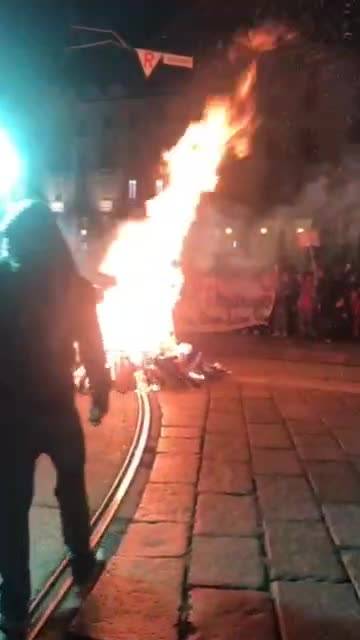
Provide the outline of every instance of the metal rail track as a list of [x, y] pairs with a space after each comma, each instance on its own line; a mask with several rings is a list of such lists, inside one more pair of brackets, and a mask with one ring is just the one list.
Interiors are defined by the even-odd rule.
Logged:
[[[139, 466], [149, 437], [151, 421], [151, 405], [147, 393], [137, 392], [138, 412], [135, 434], [131, 447], [124, 463], [97, 512], [93, 516], [91, 523], [92, 528], [91, 541], [91, 548], [96, 549], [105, 535], [129, 488]], [[28, 640], [35, 640], [74, 585], [73, 578], [65, 575], [69, 567], [69, 559], [65, 558], [58, 566], [48, 580], [41, 591], [31, 603], [30, 612], [30, 630], [27, 636]]]

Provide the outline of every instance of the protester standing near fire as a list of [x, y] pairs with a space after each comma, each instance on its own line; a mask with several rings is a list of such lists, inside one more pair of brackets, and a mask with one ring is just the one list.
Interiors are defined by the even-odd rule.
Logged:
[[29, 565], [29, 532], [28, 517], [32, 500], [35, 463], [40, 454], [45, 453], [52, 459], [57, 473], [56, 494], [60, 507], [64, 540], [69, 550], [75, 583], [85, 586], [93, 576], [97, 563], [90, 546], [90, 526], [84, 476], [85, 455], [84, 438], [79, 417], [75, 407], [72, 376], [74, 349], [73, 345], [76, 340], [91, 383], [93, 402], [91, 417], [94, 422], [100, 423], [108, 408], [109, 380], [96, 312], [96, 299], [92, 286], [78, 274], [67, 246], [52, 214], [44, 202], [34, 202], [14, 218], [4, 229], [7, 250], [0, 263], [0, 344], [2, 364], [0, 375], [0, 399], [2, 413], [0, 459], [0, 499], [2, 522], [0, 530], [1, 616], [0, 627], [9, 638], [21, 638], [25, 635], [31, 591]]

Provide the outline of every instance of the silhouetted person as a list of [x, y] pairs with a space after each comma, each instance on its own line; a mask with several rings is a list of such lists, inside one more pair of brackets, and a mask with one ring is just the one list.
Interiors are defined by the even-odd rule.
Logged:
[[289, 332], [289, 299], [291, 295], [291, 283], [289, 273], [283, 269], [279, 274], [275, 302], [273, 322], [273, 336], [287, 337]]
[[84, 476], [85, 454], [83, 431], [75, 405], [72, 372], [74, 360], [74, 341], [78, 342], [81, 355], [90, 380], [93, 400], [93, 415], [97, 414], [99, 423], [108, 409], [109, 379], [105, 365], [105, 357], [96, 314], [95, 293], [92, 286], [78, 274], [67, 246], [51, 212], [46, 205], [38, 202], [21, 212], [5, 229], [7, 250], [0, 263], [0, 409], [1, 413], [0, 436], [0, 489], [1, 523], [0, 531], [1, 625], [9, 637], [21, 637], [26, 624], [30, 599], [29, 540], [28, 516], [33, 496], [33, 482], [36, 459], [43, 453], [49, 455], [57, 471], [56, 494], [60, 508], [64, 539], [70, 553], [72, 570], [77, 585], [85, 585], [91, 578], [97, 562], [89, 544], [90, 530], [89, 515]]
[[305, 272], [302, 277], [297, 305], [298, 311], [299, 331], [301, 336], [309, 338], [314, 336], [314, 318], [316, 303], [316, 292], [313, 272]]

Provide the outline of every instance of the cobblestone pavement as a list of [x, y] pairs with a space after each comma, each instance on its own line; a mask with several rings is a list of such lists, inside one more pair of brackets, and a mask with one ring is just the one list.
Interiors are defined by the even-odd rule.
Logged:
[[240, 384], [229, 377], [207, 389], [161, 394], [162, 430], [152, 471], [135, 516], [117, 553], [84, 608], [75, 626], [78, 635], [101, 640], [241, 640], [302, 640], [308, 637], [314, 640], [360, 639], [360, 395], [309, 389], [292, 389], [274, 384]]
[[[110, 487], [130, 447], [136, 424], [137, 407], [134, 395], [120, 396], [114, 393], [111, 399], [111, 411], [100, 427], [94, 428], [88, 424], [88, 413], [89, 403], [88, 398], [79, 396], [77, 402], [84, 430], [87, 452], [86, 476], [90, 507], [92, 514], [97, 510]], [[49, 459], [44, 456], [39, 459], [36, 472], [34, 502], [30, 515], [31, 549], [31, 564], [33, 591], [34, 595], [41, 589], [47, 579], [65, 555], [65, 551], [62, 539], [59, 513], [57, 501], [54, 495], [54, 489], [56, 481], [55, 472]]]

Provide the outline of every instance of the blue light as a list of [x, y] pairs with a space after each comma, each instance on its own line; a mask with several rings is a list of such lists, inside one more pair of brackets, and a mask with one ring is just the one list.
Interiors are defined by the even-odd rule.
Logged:
[[0, 197], [8, 197], [18, 182], [22, 172], [22, 165], [20, 157], [8, 134], [4, 129], [0, 129]]

